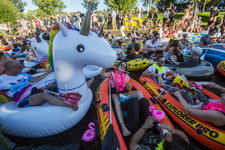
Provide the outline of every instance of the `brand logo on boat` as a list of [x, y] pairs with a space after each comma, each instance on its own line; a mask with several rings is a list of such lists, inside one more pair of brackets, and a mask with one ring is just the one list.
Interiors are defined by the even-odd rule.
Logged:
[[[197, 134], [202, 134], [206, 137], [214, 141], [223, 145], [225, 145], [224, 138], [225, 140], [225, 133], [219, 132], [212, 129], [206, 126], [205, 126], [197, 121], [195, 119], [188, 115], [184, 112], [176, 107], [171, 103], [168, 100], [165, 104], [164, 102], [165, 107], [167, 108], [175, 115], [181, 120], [195, 130]], [[145, 82], [147, 83], [144, 85], [145, 88], [155, 95], [159, 95], [159, 91], [158, 93], [157, 88], [153, 83], [149, 83]], [[158, 99], [161, 101], [166, 98], [161, 95]], [[200, 129], [205, 133], [197, 132]]]
[[221, 61], [219, 64], [219, 66], [224, 72], [225, 70], [225, 61]]
[[100, 137], [101, 143], [103, 142], [104, 138], [105, 135], [109, 126], [109, 119], [107, 114], [103, 115], [103, 113], [101, 99], [100, 93], [102, 84], [97, 88], [96, 97], [97, 105], [97, 109], [99, 113], [100, 123]]

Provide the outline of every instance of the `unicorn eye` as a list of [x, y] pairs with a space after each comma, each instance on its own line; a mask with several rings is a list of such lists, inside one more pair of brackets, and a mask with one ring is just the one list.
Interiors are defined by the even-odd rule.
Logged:
[[77, 47], [77, 51], [79, 52], [83, 52], [85, 49], [83, 45], [81, 44], [80, 43]]

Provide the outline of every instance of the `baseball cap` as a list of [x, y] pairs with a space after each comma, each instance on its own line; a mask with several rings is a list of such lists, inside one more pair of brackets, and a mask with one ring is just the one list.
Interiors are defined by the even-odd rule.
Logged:
[[202, 48], [198, 47], [192, 47], [192, 49], [196, 54], [200, 55], [202, 52]]

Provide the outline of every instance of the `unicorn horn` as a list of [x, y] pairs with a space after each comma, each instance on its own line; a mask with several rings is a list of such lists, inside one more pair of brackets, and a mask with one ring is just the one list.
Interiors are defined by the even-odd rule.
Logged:
[[103, 24], [99, 32], [98, 37], [100, 37], [100, 39], [103, 35]]
[[36, 34], [36, 37], [37, 43], [41, 43], [41, 40], [38, 34], [38, 32], [34, 33]]
[[85, 17], [83, 22], [82, 25], [81, 29], [80, 34], [84, 36], [88, 36], [89, 35], [90, 25], [91, 10], [91, 6], [90, 6], [86, 14], [86, 17]]

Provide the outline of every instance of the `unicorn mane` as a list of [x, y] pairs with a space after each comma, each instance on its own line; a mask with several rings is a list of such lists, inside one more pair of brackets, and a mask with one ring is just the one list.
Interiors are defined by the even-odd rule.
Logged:
[[[52, 49], [53, 41], [55, 37], [55, 36], [58, 32], [59, 30], [60, 32], [60, 28], [58, 23], [56, 23], [52, 29], [50, 33], [50, 37], [49, 46], [48, 58], [50, 66], [54, 69], [53, 60], [53, 54], [52, 56], [53, 52]], [[74, 25], [71, 24], [66, 22], [62, 22], [63, 25], [68, 29], [72, 30], [76, 30], [74, 26]]]

